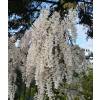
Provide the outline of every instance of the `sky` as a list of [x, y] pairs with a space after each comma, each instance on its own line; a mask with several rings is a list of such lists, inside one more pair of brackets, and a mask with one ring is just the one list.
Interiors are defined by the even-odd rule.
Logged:
[[88, 39], [87, 41], [86, 37], [87, 39], [87, 35], [85, 34], [87, 30], [87, 28], [82, 25], [78, 24], [76, 25], [77, 31], [77, 35], [76, 44], [78, 44], [81, 48], [88, 49], [92, 51], [93, 51], [93, 39]]

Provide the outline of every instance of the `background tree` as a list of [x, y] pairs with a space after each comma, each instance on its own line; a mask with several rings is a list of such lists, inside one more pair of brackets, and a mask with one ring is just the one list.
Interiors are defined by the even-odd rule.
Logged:
[[63, 17], [65, 13], [64, 14], [64, 10], [66, 10], [70, 7], [79, 6], [78, 9], [80, 21], [79, 23], [82, 24], [87, 25], [89, 28], [87, 32], [87, 36], [92, 38], [93, 36], [93, 17], [92, 13], [94, 12], [92, 12], [93, 6], [93, 1], [91, 0], [9, 0], [8, 3], [9, 4], [8, 7], [8, 13], [9, 17], [8, 24], [8, 35], [9, 37], [16, 33], [17, 38], [21, 38], [23, 35], [26, 29], [28, 29], [32, 24], [39, 16], [40, 14], [40, 10], [46, 7], [47, 8], [51, 11], [50, 13], [51, 15], [53, 11], [56, 10], [61, 12], [61, 16]]

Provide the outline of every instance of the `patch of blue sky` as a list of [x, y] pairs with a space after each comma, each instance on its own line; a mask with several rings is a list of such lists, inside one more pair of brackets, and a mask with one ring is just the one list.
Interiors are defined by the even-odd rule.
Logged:
[[42, 8], [43, 9], [49, 9], [52, 4], [46, 3], [44, 2], [41, 4]]
[[15, 14], [14, 14], [8, 18], [8, 21], [17, 20], [22, 18], [22, 17]]
[[78, 24], [76, 25], [77, 31], [77, 35], [76, 44], [78, 44], [81, 48], [88, 49], [91, 51], [93, 51], [93, 40], [92, 39], [88, 39], [87, 41], [86, 37], [87, 39], [87, 35], [85, 33], [87, 32], [88, 28], [82, 25]]
[[[47, 3], [43, 2], [41, 5], [43, 9], [49, 9], [52, 4], [45, 2]], [[60, 0], [50, 0], [48, 1], [53, 1], [58, 2]], [[56, 5], [55, 4], [55, 6], [56, 6]]]
[[20, 31], [23, 27], [24, 26], [19, 26], [19, 28], [17, 29], [12, 29], [8, 30], [11, 35], [13, 35]]

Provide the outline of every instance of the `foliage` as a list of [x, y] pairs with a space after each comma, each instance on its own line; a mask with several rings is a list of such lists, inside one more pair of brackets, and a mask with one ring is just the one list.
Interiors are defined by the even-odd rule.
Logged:
[[[46, 8], [42, 5], [47, 5], [47, 8], [45, 9], [49, 9], [51, 11], [50, 14], [54, 12], [55, 11], [59, 11], [59, 12], [62, 18], [66, 13], [65, 12], [65, 10], [67, 11], [68, 9], [78, 7], [77, 9], [78, 9], [80, 21], [81, 24], [84, 24], [85, 21], [87, 26], [89, 23], [89, 29], [87, 33], [88, 37], [93, 37], [93, 25], [91, 24], [90, 26], [90, 19], [92, 23], [93, 17], [92, 16], [92, 11], [90, 11], [93, 7], [91, 6], [93, 6], [92, 2], [94, 1], [91, 0], [90, 2], [83, 0], [57, 0], [59, 1], [53, 0], [54, 1], [50, 0], [9, 0], [8, 3], [9, 3], [8, 12], [9, 18], [8, 25], [9, 33], [8, 35], [9, 37], [12, 36], [12, 32], [10, 31], [14, 30], [18, 30], [20, 26], [23, 26], [23, 28], [22, 28], [18, 31], [13, 31], [16, 33], [17, 37], [17, 38], [21, 38], [23, 35], [26, 29], [30, 29], [29, 28], [35, 20], [39, 17], [41, 9], [42, 9]], [[84, 5], [84, 9], [89, 9], [85, 11], [82, 9], [80, 10], [81, 6], [80, 8], [79, 4], [81, 1]], [[12, 19], [14, 20], [9, 20], [13, 17], [11, 16], [17, 16], [21, 17], [19, 18], [16, 17]], [[91, 13], [88, 13], [89, 12]]]
[[83, 74], [83, 76], [81, 80], [82, 83], [83, 93], [86, 100], [93, 100], [93, 73], [92, 69], [89, 69], [88, 75]]
[[[93, 96], [92, 91], [93, 93], [92, 88], [93, 88], [92, 85], [93, 79], [92, 74], [93, 76], [92, 69], [89, 69], [88, 75], [80, 73], [79, 77], [80, 83], [77, 83], [75, 86], [75, 83], [69, 84], [67, 84], [67, 83], [63, 81], [60, 85], [58, 89], [54, 89], [53, 87], [54, 97], [53, 96], [54, 100], [69, 100], [68, 95], [67, 96], [68, 92], [66, 93], [65, 91], [68, 89], [69, 90], [75, 90], [77, 92], [81, 86], [82, 84], [82, 90], [80, 90], [80, 94], [76, 94], [76, 96], [74, 93], [74, 96], [72, 100], [81, 100], [81, 96], [84, 96], [84, 100], [93, 100], [93, 98], [92, 94]], [[16, 100], [31, 100], [31, 98], [33, 98], [37, 92], [37, 86], [36, 88], [35, 84], [31, 84], [33, 85], [29, 88], [26, 88], [26, 93], [24, 94], [26, 94], [24, 98], [24, 95], [23, 94], [19, 97], [21, 98]], [[47, 94], [44, 94], [44, 99], [42, 100], [49, 100], [49, 98]], [[25, 91], [25, 90], [21, 90], [24, 91]], [[31, 89], [31, 93], [30, 91]], [[20, 93], [21, 95], [21, 92]]]

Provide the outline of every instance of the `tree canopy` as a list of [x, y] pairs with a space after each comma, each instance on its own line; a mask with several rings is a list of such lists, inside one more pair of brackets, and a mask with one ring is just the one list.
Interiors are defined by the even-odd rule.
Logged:
[[[9, 17], [8, 20], [9, 18], [8, 25], [8, 35], [10, 36], [15, 33], [16, 33], [18, 38], [19, 38], [24, 34], [25, 30], [29, 28], [35, 20], [39, 17], [41, 9], [46, 8], [50, 10], [51, 12], [50, 11], [51, 15], [54, 10], [55, 10], [60, 12], [62, 17], [63, 16], [65, 15], [64, 11], [68, 9], [68, 7], [71, 7], [78, 6], [78, 9], [80, 21], [79, 23], [82, 24], [84, 24], [89, 26], [89, 29], [87, 33], [87, 36], [92, 38], [93, 36], [93, 17], [92, 13], [93, 5], [93, 1], [91, 0], [9, 0], [8, 3], [8, 13]], [[12, 31], [13, 29], [13, 33]], [[15, 30], [17, 31], [14, 31]], [[19, 35], [20, 34], [22, 35]]]

